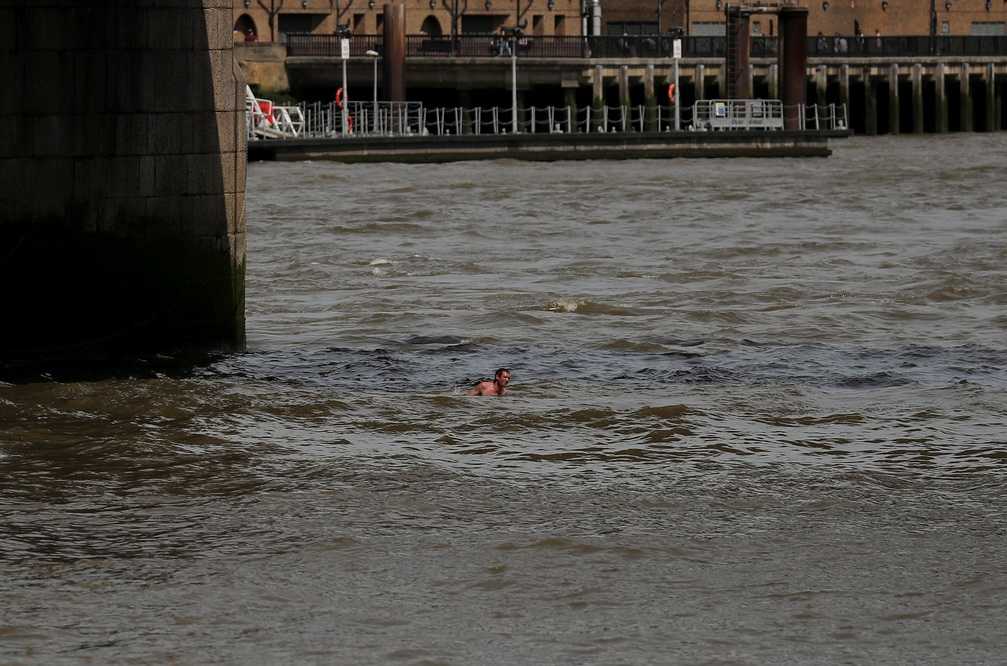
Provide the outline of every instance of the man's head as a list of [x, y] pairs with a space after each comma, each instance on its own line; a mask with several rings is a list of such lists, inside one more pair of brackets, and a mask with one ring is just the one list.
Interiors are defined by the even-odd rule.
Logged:
[[498, 368], [495, 373], [495, 383], [505, 388], [509, 382], [510, 376], [510, 371], [506, 368]]

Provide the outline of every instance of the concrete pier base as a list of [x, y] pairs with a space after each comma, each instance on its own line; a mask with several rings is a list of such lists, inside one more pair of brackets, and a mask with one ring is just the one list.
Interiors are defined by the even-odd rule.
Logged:
[[870, 78], [866, 78], [864, 82], [865, 129], [865, 133], [870, 136], [878, 135], [877, 118], [877, 82]]
[[623, 66], [619, 68], [618, 77], [618, 102], [624, 113], [627, 111], [631, 104], [629, 75], [627, 66]]
[[1001, 101], [997, 94], [996, 77], [996, 72], [994, 64], [989, 64], [986, 69], [985, 83], [986, 85], [986, 116], [988, 120], [988, 124], [987, 131], [997, 131], [1003, 129], [1000, 122], [1001, 110]]
[[913, 112], [912, 133], [923, 133], [924, 129], [923, 85], [922, 78], [922, 65], [916, 64], [912, 66], [911, 74], [911, 78], [913, 102], [912, 106]]
[[231, 0], [149, 0], [138, 7], [113, 0], [73, 3], [56, 0], [4, 3], [0, 11], [0, 75], [9, 94], [0, 112], [0, 284], [4, 285], [4, 326], [0, 327], [0, 364], [28, 362], [42, 358], [110, 356], [169, 350], [236, 349], [244, 346], [245, 172], [244, 81], [232, 58]]
[[604, 92], [604, 82], [603, 67], [599, 65], [593, 69], [592, 90], [592, 114], [591, 131], [594, 132], [604, 129], [604, 122], [603, 118], [605, 101]]
[[949, 129], [948, 102], [946, 87], [946, 69], [945, 64], [937, 64], [935, 78], [935, 102], [936, 132], [941, 133], [947, 133]]
[[899, 71], [897, 66], [891, 65], [888, 69], [888, 76], [889, 96], [888, 100], [889, 108], [889, 134], [900, 134], [900, 109], [899, 86]]
[[648, 65], [645, 69], [643, 78], [644, 106], [646, 116], [644, 123], [645, 131], [658, 131], [657, 117], [655, 111], [659, 103], [656, 95], [655, 86], [654, 65]]
[[967, 132], [973, 131], [973, 103], [970, 85], [971, 71], [968, 63], [962, 63], [960, 77], [959, 101], [960, 107], [959, 111], [961, 120], [960, 123], [960, 130]]

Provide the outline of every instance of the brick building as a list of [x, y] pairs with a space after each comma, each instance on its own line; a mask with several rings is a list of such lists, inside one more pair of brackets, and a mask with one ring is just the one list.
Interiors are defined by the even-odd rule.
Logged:
[[[503, 26], [521, 25], [527, 34], [535, 36], [578, 36], [582, 34], [580, 0], [404, 0], [396, 3], [406, 6], [406, 34], [422, 34], [434, 37], [456, 33], [464, 35], [491, 34]], [[383, 29], [384, 2], [373, 0], [235, 0], [234, 11], [235, 39], [243, 39], [250, 28], [260, 41], [283, 41], [284, 35], [291, 33], [333, 34], [339, 25], [347, 26], [356, 34], [380, 34]]]
[[[500, 27], [521, 24], [530, 35], [549, 36], [666, 34], [680, 28], [687, 35], [723, 35], [726, 0], [405, 0], [407, 34], [450, 35], [454, 31], [463, 35], [492, 33]], [[796, 3], [809, 6], [808, 34], [851, 35], [1000, 35], [1007, 34], [1007, 2], [1001, 0], [812, 0]], [[243, 39], [250, 29], [263, 41], [281, 41], [286, 33], [333, 34], [339, 24], [347, 25], [356, 34], [380, 34], [385, 3], [374, 0], [235, 0], [234, 11], [235, 39]], [[752, 18], [752, 35], [775, 36], [777, 29], [776, 16], [769, 14]], [[591, 13], [600, 13], [600, 21], [592, 26]]]

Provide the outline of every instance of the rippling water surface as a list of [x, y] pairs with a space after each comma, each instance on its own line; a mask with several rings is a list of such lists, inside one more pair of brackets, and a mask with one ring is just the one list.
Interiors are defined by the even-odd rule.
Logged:
[[[507, 161], [430, 165], [250, 164], [249, 174], [248, 352], [187, 365], [162, 358], [105, 376], [62, 370], [0, 384], [0, 661], [7, 663], [627, 664], [1002, 663], [1007, 649], [1001, 614], [1007, 602], [1007, 474], [1007, 236], [1007, 134], [861, 138], [836, 142], [832, 158], [808, 160], [682, 160], [532, 164]], [[510, 397], [469, 398], [463, 393], [502, 365], [513, 372]]]

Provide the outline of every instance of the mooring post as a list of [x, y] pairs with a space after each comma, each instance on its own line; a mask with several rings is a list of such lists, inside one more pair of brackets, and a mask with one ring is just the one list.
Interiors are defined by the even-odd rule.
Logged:
[[778, 11], [779, 23], [780, 45], [778, 59], [778, 67], [780, 79], [780, 96], [784, 109], [784, 129], [800, 129], [802, 120], [801, 113], [807, 102], [807, 23], [809, 11], [807, 7], [787, 6]]
[[749, 14], [741, 6], [728, 4], [726, 11], [727, 29], [726, 80], [726, 97], [730, 99], [749, 99], [751, 90]]
[[386, 101], [402, 102], [406, 101], [405, 80], [406, 29], [405, 8], [404, 4], [384, 4], [383, 43], [384, 50], [382, 61], [385, 96]]

